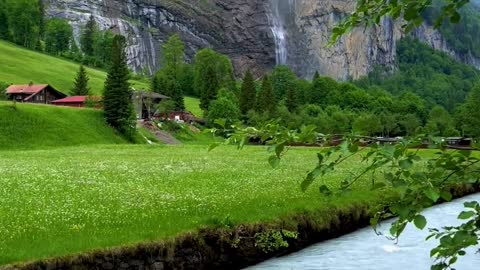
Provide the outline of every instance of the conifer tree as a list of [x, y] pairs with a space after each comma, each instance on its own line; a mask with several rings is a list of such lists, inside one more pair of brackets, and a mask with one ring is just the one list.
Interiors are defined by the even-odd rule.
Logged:
[[38, 0], [38, 1], [39, 17], [38, 24], [39, 22], [38, 28], [39, 26], [39, 35], [40, 39], [42, 39], [44, 38], [45, 28], [45, 9], [44, 5], [43, 0]]
[[251, 110], [255, 109], [256, 101], [256, 94], [255, 83], [252, 75], [250, 71], [247, 71], [247, 72], [244, 78], [241, 89], [239, 103], [240, 101], [240, 111], [245, 115], [250, 110]]
[[111, 66], [105, 83], [103, 97], [104, 115], [108, 123], [122, 134], [128, 139], [133, 140], [135, 132], [135, 118], [133, 106], [131, 99], [132, 94], [129, 82], [129, 71], [127, 65], [125, 53], [125, 37], [118, 35], [113, 38]]
[[8, 40], [10, 37], [9, 32], [9, 28], [8, 19], [6, 11], [6, 5], [4, 0], [0, 0], [0, 39], [3, 39]]
[[74, 96], [88, 96], [90, 93], [90, 89], [88, 86], [89, 77], [88, 76], [86, 70], [83, 65], [80, 65], [80, 67], [74, 82], [74, 86], [72, 90], [71, 91], [71, 95]]
[[275, 113], [276, 107], [276, 100], [273, 91], [273, 87], [270, 78], [266, 74], [263, 79], [261, 89], [258, 95], [257, 102], [257, 111], [260, 112], [265, 112], [269, 114], [269, 115], [273, 115]]
[[318, 71], [316, 71], [313, 77], [312, 81], [314, 81], [320, 78], [320, 75]]
[[289, 86], [286, 93], [286, 105], [288, 109], [290, 112], [294, 112], [297, 109], [298, 105], [297, 98], [296, 94], [295, 89], [293, 86], [293, 84], [289, 84]]
[[95, 38], [97, 30], [97, 26], [93, 15], [91, 15], [88, 22], [86, 24], [81, 37], [81, 48], [83, 53], [88, 56], [94, 56], [94, 50]]

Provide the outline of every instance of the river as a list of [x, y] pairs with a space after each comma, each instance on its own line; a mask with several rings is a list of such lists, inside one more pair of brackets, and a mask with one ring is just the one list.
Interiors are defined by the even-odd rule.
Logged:
[[[393, 242], [375, 234], [371, 228], [365, 228], [348, 235], [318, 244], [291, 255], [271, 260], [250, 268], [248, 270], [283, 270], [294, 269], [317, 270], [370, 270], [374, 269], [397, 270], [406, 270], [429, 269], [433, 261], [429, 256], [430, 250], [438, 244], [435, 240], [425, 241], [429, 233], [427, 229], [421, 231], [409, 225], [397, 245]], [[462, 211], [464, 201], [480, 201], [480, 193], [428, 209], [423, 213], [427, 218], [429, 228], [438, 228], [449, 225], [458, 225], [457, 215]], [[476, 249], [470, 249], [465, 257], [460, 258], [458, 263], [454, 267], [458, 270], [480, 270], [480, 255], [475, 253]], [[385, 232], [389, 230], [388, 222], [383, 225], [381, 230]]]

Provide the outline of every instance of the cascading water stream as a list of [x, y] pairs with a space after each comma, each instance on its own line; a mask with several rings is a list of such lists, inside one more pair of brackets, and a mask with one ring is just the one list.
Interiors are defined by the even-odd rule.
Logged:
[[286, 18], [289, 12], [294, 12], [295, 0], [270, 0], [269, 3], [271, 8], [271, 12], [269, 15], [269, 17], [271, 28], [275, 41], [276, 65], [286, 65], [288, 58], [288, 43], [287, 36], [288, 38], [287, 27], [286, 28], [287, 22]]

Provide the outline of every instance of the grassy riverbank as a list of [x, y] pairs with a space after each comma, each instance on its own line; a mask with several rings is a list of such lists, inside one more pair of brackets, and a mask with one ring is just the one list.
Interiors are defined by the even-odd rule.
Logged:
[[[301, 178], [315, 163], [315, 149], [296, 149], [291, 151], [279, 169], [272, 170], [266, 162], [268, 155], [263, 147], [249, 147], [243, 151], [238, 151], [231, 147], [220, 148], [209, 154], [204, 146], [155, 147], [123, 145], [125, 146], [78, 147], [50, 150], [2, 152], [0, 156], [0, 212], [4, 218], [0, 219], [0, 264], [27, 261], [168, 238], [203, 227], [227, 223], [232, 224], [259, 223], [271, 221], [291, 214], [328, 209], [334, 205], [341, 208], [360, 202], [367, 203], [377, 201], [379, 197], [367, 189], [369, 184], [360, 182], [352, 196], [336, 199], [327, 204], [314, 186], [305, 194], [298, 189]], [[360, 163], [354, 160], [334, 173], [327, 181], [333, 186], [351, 170], [359, 169]]]
[[[0, 212], [4, 218], [0, 220], [0, 265], [44, 259], [142, 243], [153, 243], [205, 228], [232, 228], [241, 224], [253, 224], [239, 231], [251, 238], [260, 227], [270, 224], [296, 228], [303, 227], [318, 234], [307, 237], [305, 242], [350, 231], [365, 224], [366, 209], [384, 199], [384, 195], [369, 190], [369, 181], [359, 181], [350, 195], [328, 200], [318, 194], [318, 183], [305, 193], [301, 192], [299, 184], [308, 169], [314, 167], [316, 148], [293, 148], [278, 169], [271, 169], [267, 161], [268, 155], [264, 147], [248, 147], [243, 151], [238, 151], [233, 147], [222, 147], [209, 154], [204, 145], [168, 146], [152, 146], [119, 145], [95, 147], [74, 147], [48, 150], [0, 152]], [[353, 160], [342, 166], [326, 179], [327, 184], [335, 186], [348, 174], [361, 166], [360, 160]], [[426, 150], [422, 154], [429, 157], [434, 152]], [[171, 246], [175, 246], [182, 242], [175, 241]]]

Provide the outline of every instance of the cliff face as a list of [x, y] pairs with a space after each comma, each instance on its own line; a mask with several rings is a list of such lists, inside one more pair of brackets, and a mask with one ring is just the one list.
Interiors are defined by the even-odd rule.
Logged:
[[[186, 45], [188, 61], [192, 59], [197, 50], [209, 47], [227, 55], [231, 58], [237, 74], [241, 74], [251, 68], [258, 75], [270, 69], [276, 64], [287, 64], [301, 76], [308, 77], [318, 70], [323, 74], [339, 79], [357, 78], [366, 74], [377, 64], [394, 68], [396, 49], [396, 41], [403, 37], [400, 25], [384, 19], [380, 26], [369, 29], [358, 29], [343, 38], [331, 48], [326, 48], [332, 28], [354, 9], [356, 1], [351, 0], [202, 0], [46, 0], [48, 16], [64, 18], [71, 21], [77, 39], [82, 28], [92, 13], [101, 29], [111, 29], [127, 37], [129, 42], [127, 50], [129, 65], [135, 70], [153, 72], [160, 67], [161, 52], [160, 47], [172, 33], [179, 33]], [[459, 55], [452, 50], [439, 33], [427, 26], [423, 26], [414, 33], [417, 38], [437, 49], [444, 51], [461, 61], [480, 67], [480, 61], [469, 55]]]
[[47, 8], [47, 15], [51, 17], [57, 17], [69, 20], [74, 29], [77, 39], [82, 29], [92, 13], [101, 29], [111, 29], [129, 38], [127, 51], [129, 64], [136, 71], [146, 70], [152, 72], [159, 68], [161, 56], [161, 46], [170, 35], [178, 33], [186, 44], [188, 61], [192, 59], [197, 50], [208, 47], [230, 56], [239, 74], [250, 68], [259, 73], [274, 65], [274, 44], [265, 10], [265, 6], [262, 1], [241, 0], [112, 0], [45, 0]]

